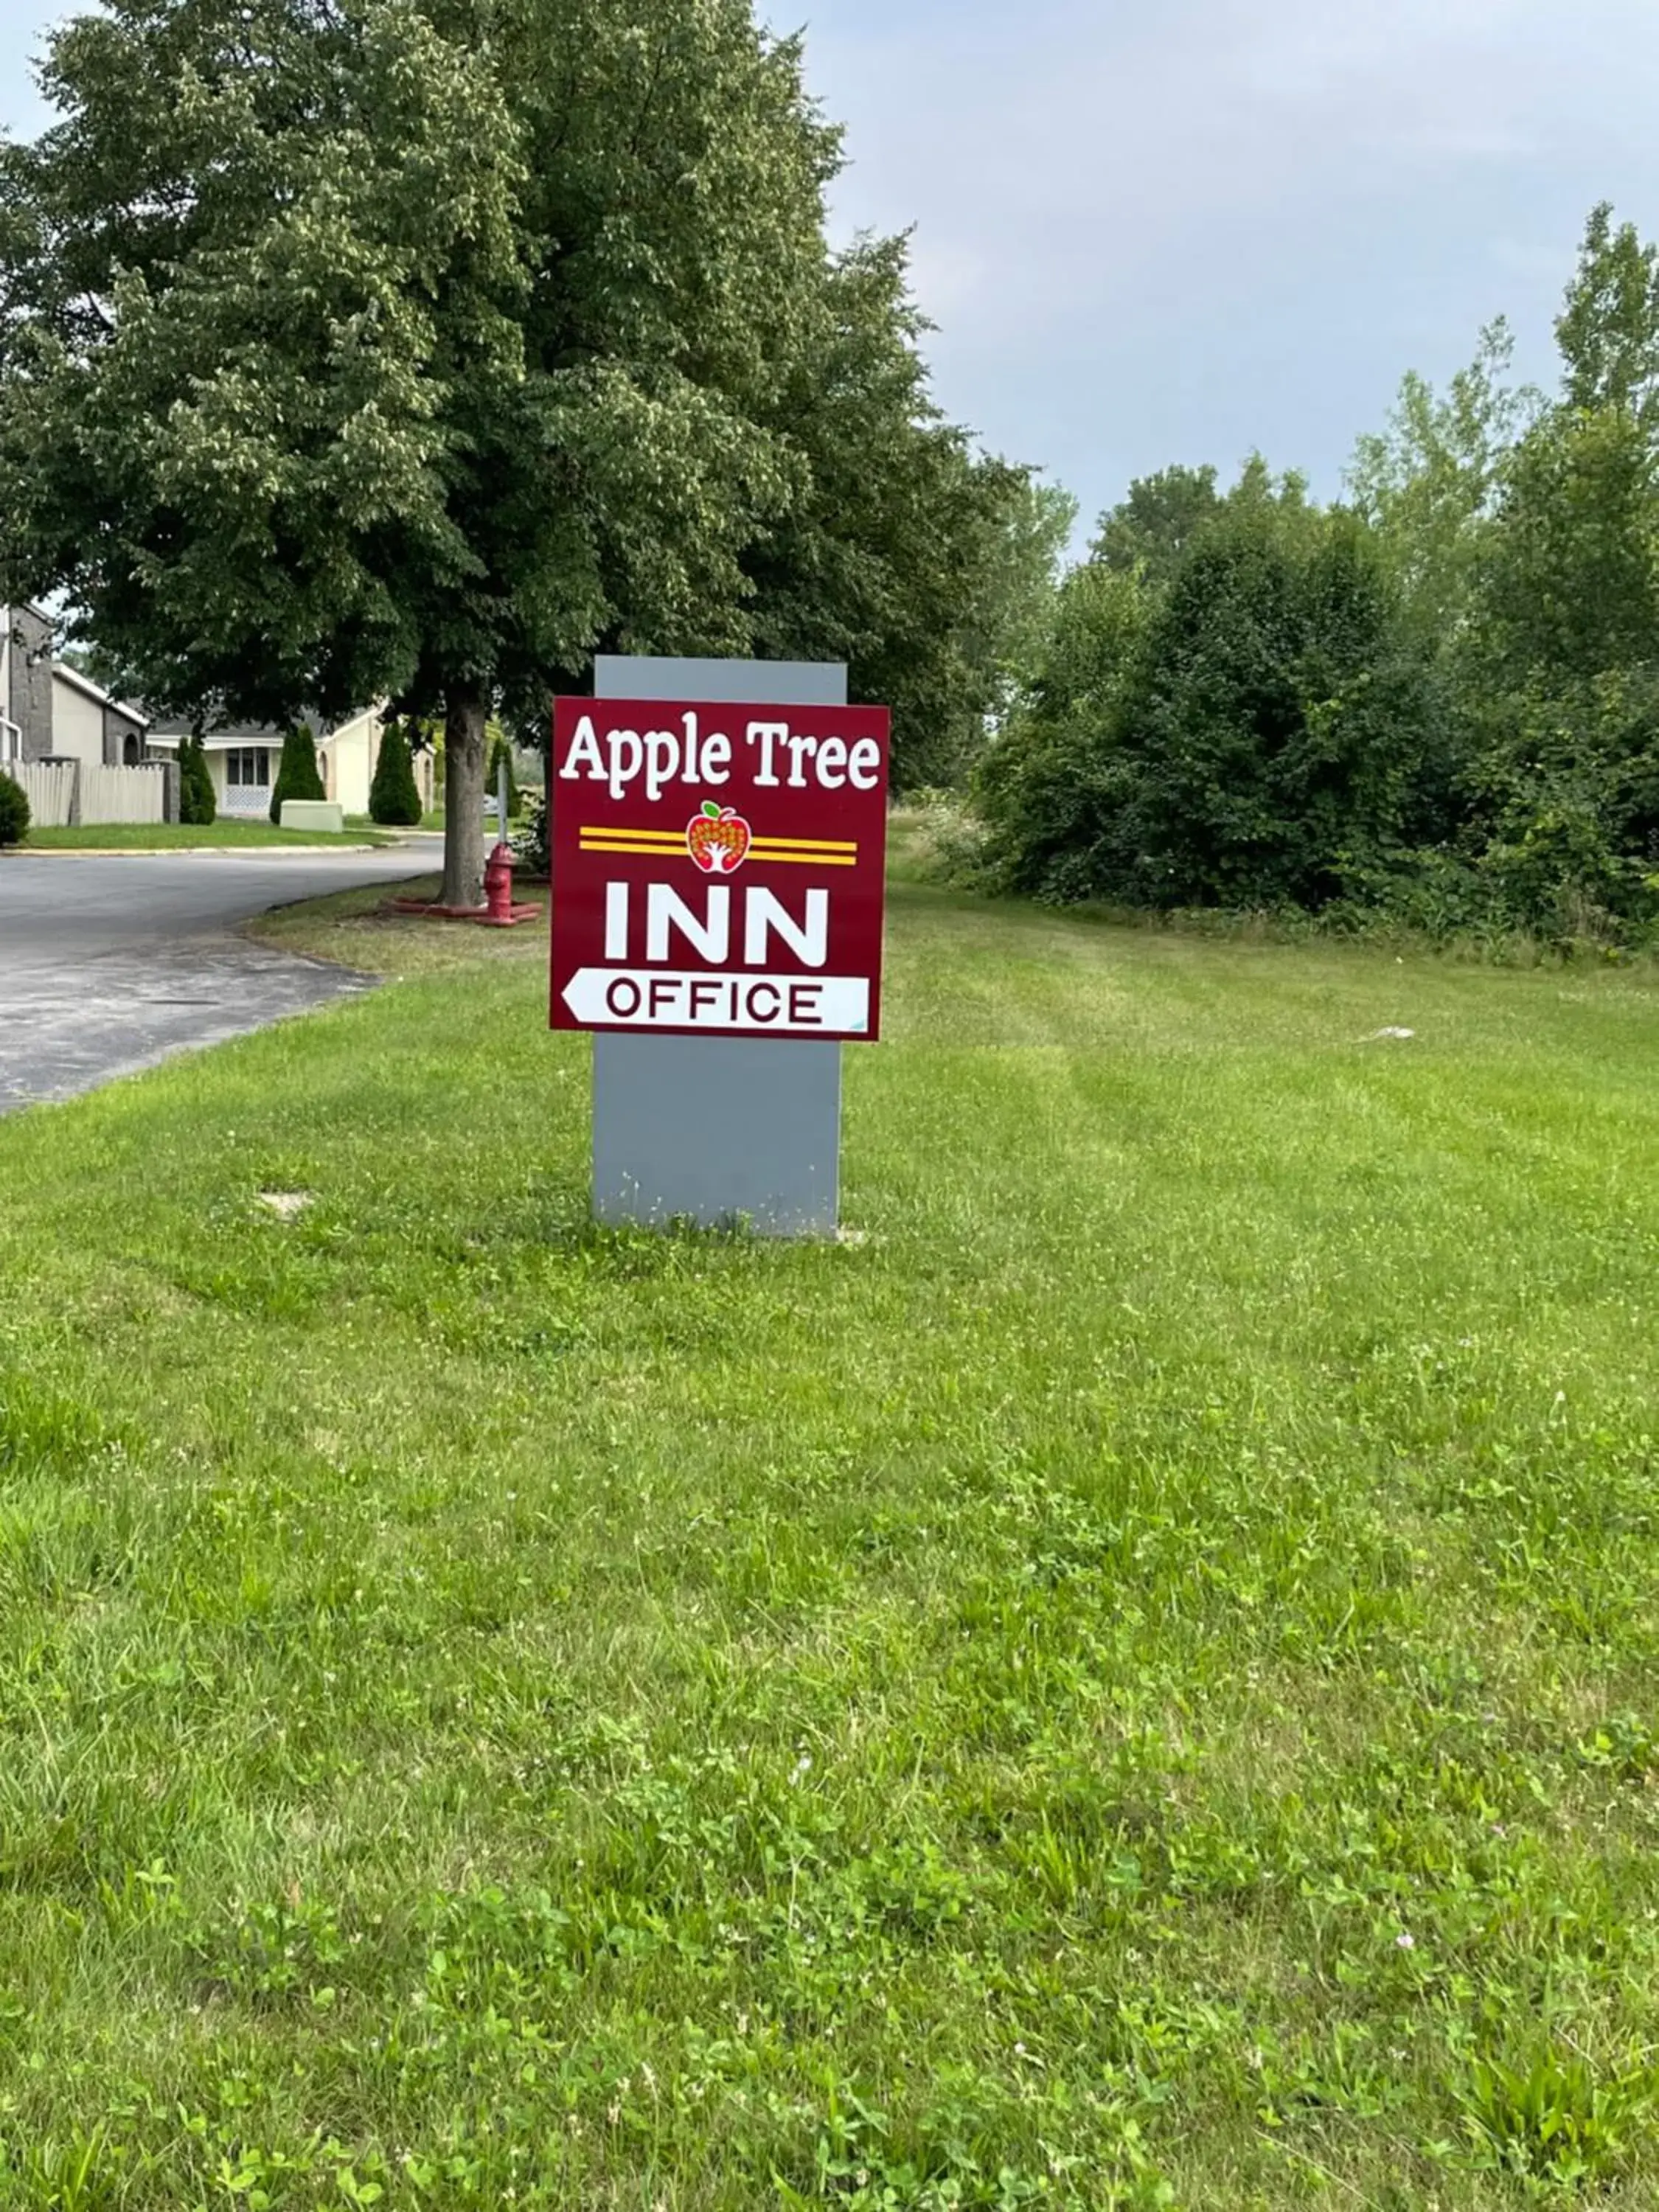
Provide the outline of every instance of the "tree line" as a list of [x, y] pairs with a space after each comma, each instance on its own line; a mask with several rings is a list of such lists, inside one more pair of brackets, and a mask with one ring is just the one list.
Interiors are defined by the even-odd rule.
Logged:
[[1437, 933], [1520, 931], [1565, 941], [1635, 942], [1659, 936], [1659, 252], [1603, 206], [1593, 213], [1556, 327], [1562, 377], [1553, 396], [1514, 383], [1511, 339], [1499, 323], [1443, 394], [1408, 376], [1386, 429], [1360, 441], [1343, 500], [1322, 507], [1296, 474], [1275, 476], [1258, 457], [1224, 490], [1213, 469], [1175, 467], [1134, 484], [1058, 590], [1018, 699], [973, 778], [992, 882], [1051, 901], [1105, 900], [1146, 908], [1294, 908], [1352, 921], [1382, 914]]
[[1257, 458], [1225, 489], [1212, 469], [1176, 467], [1133, 486], [1075, 569], [1055, 581], [1075, 511], [1063, 493], [978, 446], [933, 403], [902, 237], [830, 244], [825, 209], [842, 144], [805, 89], [799, 42], [769, 35], [744, 0], [113, 0], [52, 33], [40, 80], [56, 119], [31, 143], [0, 143], [0, 601], [52, 595], [112, 684], [198, 725], [338, 719], [380, 700], [399, 726], [441, 728], [448, 805], [444, 900], [477, 903], [488, 726], [544, 744], [551, 696], [585, 687], [603, 650], [844, 659], [854, 696], [892, 705], [895, 785], [970, 787], [994, 884], [1049, 899], [1262, 908], [1633, 940], [1659, 927], [1659, 269], [1653, 247], [1597, 210], [1558, 324], [1563, 374], [1553, 397], [1516, 387], [1501, 325], [1443, 395], [1408, 377], [1386, 430], [1361, 442], [1345, 498], [1325, 507]]

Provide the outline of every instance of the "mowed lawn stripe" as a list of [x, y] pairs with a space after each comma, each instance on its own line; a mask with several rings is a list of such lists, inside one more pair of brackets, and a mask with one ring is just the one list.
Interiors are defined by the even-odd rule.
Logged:
[[738, 2207], [1517, 2205], [1594, 2185], [1601, 2204], [1644, 2205], [1657, 2181], [1653, 1588], [1659, 1130], [1653, 973], [1486, 969], [1352, 948], [1229, 944], [899, 888], [891, 920], [886, 1045], [847, 1051], [847, 1219], [861, 1241], [813, 1248], [593, 1231], [585, 1221], [586, 1045], [544, 1030], [544, 945], [467, 943], [380, 918], [368, 893], [270, 924], [281, 940], [409, 977], [383, 992], [8, 1126], [0, 1304], [0, 2206], [80, 2203]]

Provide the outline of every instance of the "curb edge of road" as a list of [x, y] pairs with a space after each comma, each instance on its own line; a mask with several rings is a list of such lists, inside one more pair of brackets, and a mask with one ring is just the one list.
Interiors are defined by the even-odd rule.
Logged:
[[48, 848], [15, 847], [0, 848], [0, 866], [16, 860], [75, 860], [120, 857], [160, 859], [186, 857], [243, 858], [311, 857], [328, 854], [349, 856], [406, 850], [402, 840], [384, 844], [104, 848], [88, 847]]

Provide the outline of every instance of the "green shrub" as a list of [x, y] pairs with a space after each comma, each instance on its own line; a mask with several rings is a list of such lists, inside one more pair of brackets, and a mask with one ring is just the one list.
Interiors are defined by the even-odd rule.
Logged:
[[29, 828], [31, 815], [27, 798], [17, 781], [0, 771], [0, 848], [21, 842]]
[[[505, 769], [506, 783], [507, 821], [516, 819], [521, 810], [521, 798], [514, 771], [512, 748], [504, 736], [497, 736], [489, 758], [485, 790], [487, 797], [495, 797], [499, 793], [501, 773]], [[505, 821], [501, 831], [505, 835]]]
[[369, 812], [372, 822], [386, 826], [416, 826], [422, 820], [422, 806], [414, 772], [407, 731], [401, 721], [392, 721], [384, 728], [369, 797]]
[[316, 740], [304, 722], [283, 736], [283, 755], [270, 798], [270, 817], [279, 826], [283, 817], [283, 804], [289, 799], [328, 799], [316, 763]]
[[999, 837], [1008, 887], [1057, 902], [1104, 898], [1149, 908], [1324, 906], [1344, 889], [1340, 855], [1431, 842], [1444, 820], [1440, 798], [1448, 776], [1431, 684], [1406, 649], [1395, 587], [1375, 542], [1350, 516], [1307, 507], [1293, 482], [1280, 489], [1249, 476], [1177, 557], [1167, 588], [1153, 596], [1134, 577], [1086, 576], [1068, 585], [1056, 651], [1029, 714], [989, 756], [980, 777], [979, 800]]
[[179, 818], [182, 823], [198, 826], [210, 825], [216, 818], [216, 800], [204, 744], [198, 734], [185, 738], [179, 747], [179, 762], [180, 780]]
[[318, 765], [315, 741], [310, 728], [303, 723], [285, 733], [280, 765], [270, 805], [270, 820], [280, 826], [283, 805], [288, 800], [322, 800], [326, 795]]
[[550, 853], [545, 801], [539, 793], [526, 793], [520, 828], [511, 842], [520, 866], [528, 877], [546, 878], [550, 874]]

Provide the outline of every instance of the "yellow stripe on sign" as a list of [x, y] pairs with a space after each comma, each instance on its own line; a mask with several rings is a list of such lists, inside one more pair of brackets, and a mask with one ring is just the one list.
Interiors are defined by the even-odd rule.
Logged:
[[582, 851], [626, 853], [660, 857], [671, 848], [658, 845], [617, 839], [601, 840], [583, 838], [580, 842], [579, 849]]
[[[802, 865], [857, 866], [856, 854], [771, 852], [751, 846], [744, 856], [744, 860], [771, 865]], [[621, 854], [659, 859], [674, 848], [614, 838], [582, 838], [578, 845], [580, 851]], [[678, 849], [684, 850], [683, 840]]]
[[744, 857], [748, 861], [759, 861], [772, 865], [787, 864], [853, 866], [857, 865], [856, 854], [778, 852], [765, 850], [752, 845]]
[[672, 830], [623, 826], [585, 825], [578, 831], [580, 839], [623, 837], [655, 842], [683, 843], [685, 833], [684, 830]]
[[755, 848], [788, 848], [824, 853], [845, 853], [857, 854], [857, 843], [853, 841], [827, 841], [756, 835], [751, 842]]

